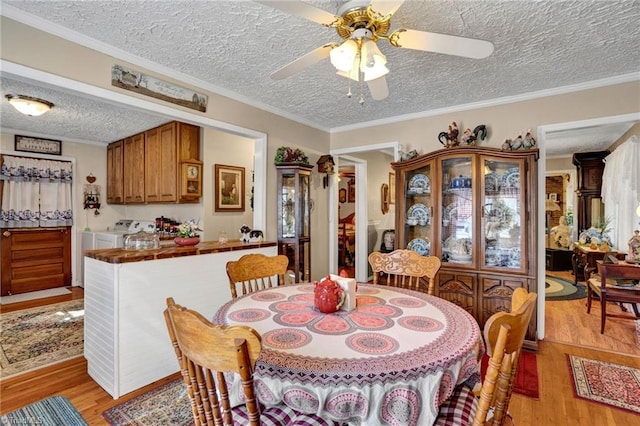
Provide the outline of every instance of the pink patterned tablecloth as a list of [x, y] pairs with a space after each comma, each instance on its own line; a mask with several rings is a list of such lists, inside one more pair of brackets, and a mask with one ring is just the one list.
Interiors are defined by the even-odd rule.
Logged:
[[332, 314], [322, 314], [313, 306], [313, 284], [299, 284], [260, 291], [228, 302], [216, 314], [214, 322], [227, 325], [241, 324], [250, 326], [261, 334], [263, 348], [256, 365], [254, 377], [259, 400], [266, 405], [284, 402], [296, 410], [351, 424], [372, 425], [430, 425], [435, 420], [440, 403], [450, 396], [455, 385], [478, 375], [480, 357], [484, 350], [480, 329], [474, 318], [461, 308], [445, 300], [419, 292], [378, 285], [358, 284], [357, 309], [351, 312], [342, 311]]

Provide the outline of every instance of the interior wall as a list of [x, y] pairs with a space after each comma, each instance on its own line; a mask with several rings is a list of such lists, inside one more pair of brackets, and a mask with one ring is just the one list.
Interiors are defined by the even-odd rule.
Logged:
[[[204, 240], [217, 240], [220, 232], [226, 232], [229, 239], [240, 239], [239, 229], [243, 224], [253, 227], [253, 212], [251, 205], [252, 174], [254, 166], [254, 143], [251, 139], [208, 128], [203, 130], [204, 138], [202, 161], [203, 159], [203, 195], [202, 199], [203, 207]], [[215, 164], [244, 168], [245, 185], [244, 190], [244, 200], [245, 208], [244, 212], [215, 212], [216, 199], [215, 194]], [[278, 237], [273, 229], [265, 230], [265, 239], [273, 241]]]

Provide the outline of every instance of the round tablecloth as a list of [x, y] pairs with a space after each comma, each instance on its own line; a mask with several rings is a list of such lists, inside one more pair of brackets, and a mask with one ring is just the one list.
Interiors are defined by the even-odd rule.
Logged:
[[340, 311], [333, 314], [321, 314], [313, 305], [313, 284], [300, 284], [259, 291], [228, 302], [216, 314], [214, 322], [227, 325], [241, 324], [250, 326], [261, 334], [263, 349], [256, 364], [254, 379], [259, 400], [268, 405], [284, 402], [296, 410], [351, 424], [374, 425], [429, 425], [435, 420], [440, 403], [450, 396], [454, 386], [478, 374], [478, 362], [484, 349], [480, 330], [474, 318], [461, 308], [445, 300], [419, 292], [378, 285], [358, 284], [357, 309], [350, 312]]

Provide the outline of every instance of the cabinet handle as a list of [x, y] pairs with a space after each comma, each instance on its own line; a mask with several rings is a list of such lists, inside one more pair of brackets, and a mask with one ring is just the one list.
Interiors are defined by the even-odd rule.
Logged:
[[11, 232], [9, 231], [4, 231], [2, 235], [5, 237], [7, 237], [7, 238], [11, 236]]

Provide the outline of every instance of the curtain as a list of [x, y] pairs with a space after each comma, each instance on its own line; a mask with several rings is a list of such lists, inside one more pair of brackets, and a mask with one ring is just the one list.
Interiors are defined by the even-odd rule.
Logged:
[[72, 210], [72, 162], [67, 162], [30, 158], [4, 156], [2, 166], [0, 170], [0, 178], [3, 182], [2, 201], [0, 211], [0, 227], [23, 228], [68, 226], [73, 225]]
[[601, 195], [605, 206], [605, 218], [609, 220], [610, 235], [613, 247], [626, 253], [629, 239], [634, 235], [633, 230], [640, 229], [639, 225], [640, 219], [636, 214], [636, 209], [640, 202], [640, 137], [633, 135], [605, 158]]

